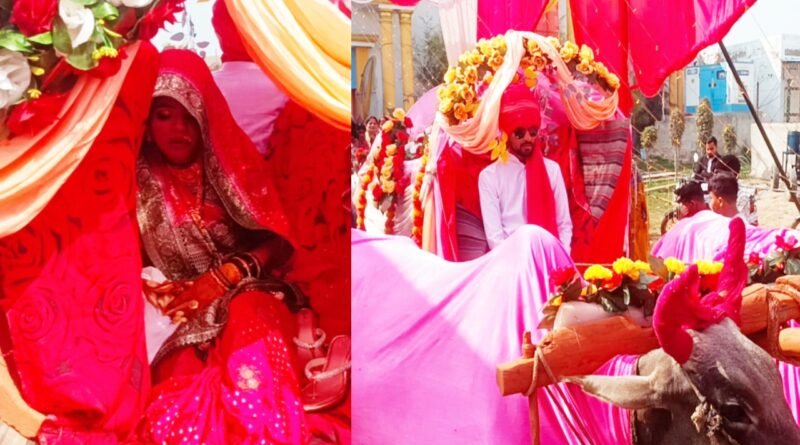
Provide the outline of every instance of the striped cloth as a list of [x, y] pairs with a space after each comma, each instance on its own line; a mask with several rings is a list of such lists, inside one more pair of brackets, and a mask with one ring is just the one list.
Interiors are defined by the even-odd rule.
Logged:
[[625, 118], [605, 123], [591, 131], [577, 133], [578, 148], [583, 172], [586, 198], [589, 205], [590, 212], [596, 221], [600, 219], [604, 213], [618, 183], [625, 157], [629, 132], [628, 122]]

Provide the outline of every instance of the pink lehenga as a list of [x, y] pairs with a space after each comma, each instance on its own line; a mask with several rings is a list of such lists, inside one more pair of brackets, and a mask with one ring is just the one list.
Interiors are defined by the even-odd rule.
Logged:
[[[182, 323], [161, 347], [152, 364], [153, 388], [140, 433], [143, 441], [170, 444], [299, 444], [308, 442], [309, 435], [292, 354], [289, 347], [294, 329], [290, 310], [303, 305], [299, 291], [262, 273], [258, 278], [245, 278]], [[264, 240], [278, 238], [290, 244], [288, 227], [275, 191], [268, 179], [267, 166], [234, 120], [202, 59], [189, 51], [169, 50], [161, 54], [161, 66], [154, 96], [165, 96], [177, 100], [198, 122], [205, 142], [201, 161], [195, 168], [180, 172], [169, 167], [155, 147], [144, 146], [137, 168], [139, 224], [146, 258], [171, 281], [193, 280], [224, 261], [230, 255], [248, 250]]]

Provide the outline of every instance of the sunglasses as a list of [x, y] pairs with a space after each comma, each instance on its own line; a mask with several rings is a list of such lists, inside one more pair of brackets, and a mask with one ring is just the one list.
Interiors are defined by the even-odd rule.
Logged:
[[539, 128], [535, 127], [531, 127], [526, 129], [524, 128], [516, 128], [513, 132], [514, 136], [518, 139], [520, 139], [524, 138], [526, 133], [532, 136], [532, 137], [536, 137], [538, 133], [539, 129]]

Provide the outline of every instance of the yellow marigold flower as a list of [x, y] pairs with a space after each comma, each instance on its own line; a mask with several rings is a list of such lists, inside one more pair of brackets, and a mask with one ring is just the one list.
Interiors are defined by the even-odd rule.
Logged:
[[542, 54], [541, 55], [537, 55], [533, 57], [533, 65], [537, 70], [541, 71], [548, 63], [548, 61], [546, 57]]
[[466, 102], [471, 102], [476, 98], [475, 93], [472, 87], [466, 85], [461, 88], [459, 92], [459, 96]]
[[590, 75], [594, 72], [594, 68], [590, 62], [581, 61], [576, 67], [578, 71], [585, 75]]
[[492, 39], [492, 46], [498, 51], [502, 54], [505, 54], [507, 50], [507, 44], [504, 36], [502, 35], [498, 35]]
[[560, 55], [565, 62], [569, 62], [578, 55], [579, 49], [577, 45], [571, 41], [567, 41], [561, 49], [560, 51]]
[[508, 158], [507, 144], [508, 136], [503, 132], [500, 138], [492, 141], [489, 146], [491, 150], [491, 160], [493, 161], [499, 158], [504, 162], [507, 162]]
[[396, 183], [392, 180], [387, 180], [389, 181], [384, 181], [383, 186], [382, 188], [385, 193], [389, 193], [390, 194], [394, 192], [396, 187]]
[[608, 77], [609, 72], [608, 68], [601, 62], [597, 62], [594, 64], [595, 70], [600, 78], [604, 79]]
[[474, 66], [470, 66], [465, 68], [464, 72], [464, 76], [465, 80], [468, 84], [474, 84], [478, 79], [478, 72], [476, 67]]
[[546, 41], [558, 51], [561, 49], [561, 45], [560, 41], [556, 38], [551, 36], [546, 38]]
[[528, 88], [532, 88], [536, 86], [538, 78], [539, 72], [532, 66], [525, 69], [524, 72], [525, 79], [525, 83]]
[[[397, 152], [397, 145], [395, 144], [389, 144], [386, 149], [388, 157], [389, 156], [394, 156]], [[388, 161], [390, 161], [390, 159], [385, 160]]]
[[489, 59], [488, 63], [491, 68], [495, 70], [499, 69], [502, 64], [503, 64], [504, 58], [499, 52], [497, 52], [493, 54], [493, 56]]
[[485, 39], [478, 40], [477, 47], [479, 51], [479, 52], [485, 56], [489, 56], [491, 54], [492, 50], [492, 46], [490, 42]]
[[592, 49], [588, 46], [584, 44], [584, 45], [581, 46], [579, 53], [581, 60], [585, 62], [589, 63], [594, 61], [594, 53]]
[[619, 88], [620, 84], [620, 80], [619, 80], [618, 76], [613, 73], [609, 73], [607, 77], [605, 79], [611, 88], [615, 90]]
[[39, 90], [35, 88], [30, 88], [27, 92], [29, 98], [32, 99], [37, 99], [42, 96], [40, 95], [43, 93]]
[[457, 120], [462, 121], [467, 120], [468, 116], [466, 108], [464, 104], [460, 102], [459, 102], [454, 105], [453, 109], [454, 113], [454, 116]]
[[539, 43], [532, 39], [527, 40], [527, 50], [529, 54], [534, 55], [540, 52], [541, 51], [538, 44]]
[[473, 51], [469, 53], [468, 62], [473, 65], [478, 65], [482, 64], [485, 60], [485, 57], [477, 50], [473, 50]]
[[676, 275], [683, 273], [686, 269], [686, 265], [681, 261], [674, 257], [669, 257], [665, 259], [664, 264], [668, 271], [669, 272]]
[[454, 67], [449, 67], [444, 76], [444, 82], [447, 83], [451, 83], [455, 81], [456, 77], [456, 71]]
[[618, 274], [622, 275], [627, 274], [638, 269], [636, 269], [634, 261], [626, 257], [622, 257], [614, 261], [612, 265], [612, 269]]
[[384, 132], [388, 132], [392, 130], [394, 126], [394, 125], [393, 121], [389, 120], [388, 120], [382, 125], [382, 129]]
[[649, 263], [640, 260], [636, 260], [634, 263], [634, 267], [635, 266], [637, 270], [649, 273], [652, 273], [652, 269]]
[[698, 260], [696, 263], [698, 267], [698, 271], [700, 275], [712, 275], [720, 273], [724, 264], [720, 262], [715, 262], [704, 260]]
[[404, 110], [401, 108], [397, 108], [393, 111], [392, 116], [393, 118], [400, 121], [403, 121], [406, 115], [405, 114]]
[[454, 100], [451, 98], [447, 97], [447, 98], [442, 99], [439, 104], [439, 111], [444, 114], [448, 112], [452, 109], [454, 104]]
[[604, 281], [613, 278], [613, 272], [607, 268], [601, 265], [592, 265], [585, 271], [584, 275], [584, 279], [588, 281]]

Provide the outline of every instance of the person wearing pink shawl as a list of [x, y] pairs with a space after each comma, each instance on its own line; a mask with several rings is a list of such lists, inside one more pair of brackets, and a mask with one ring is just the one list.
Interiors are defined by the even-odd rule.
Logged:
[[572, 225], [565, 185], [559, 165], [543, 156], [538, 132], [541, 125], [540, 113], [535, 94], [523, 84], [514, 84], [508, 87], [502, 98], [499, 121], [500, 128], [508, 138], [510, 156], [506, 159], [502, 156], [480, 173], [478, 182], [481, 212], [486, 236], [490, 249], [494, 249], [522, 225], [531, 224], [540, 226], [558, 238], [569, 252], [572, 238]]
[[248, 135], [261, 155], [268, 156], [268, 143], [275, 121], [288, 102], [288, 98], [248, 55], [223, 0], [218, 0], [214, 3], [212, 22], [222, 50], [222, 68], [213, 73], [215, 82], [222, 92], [237, 123]]

